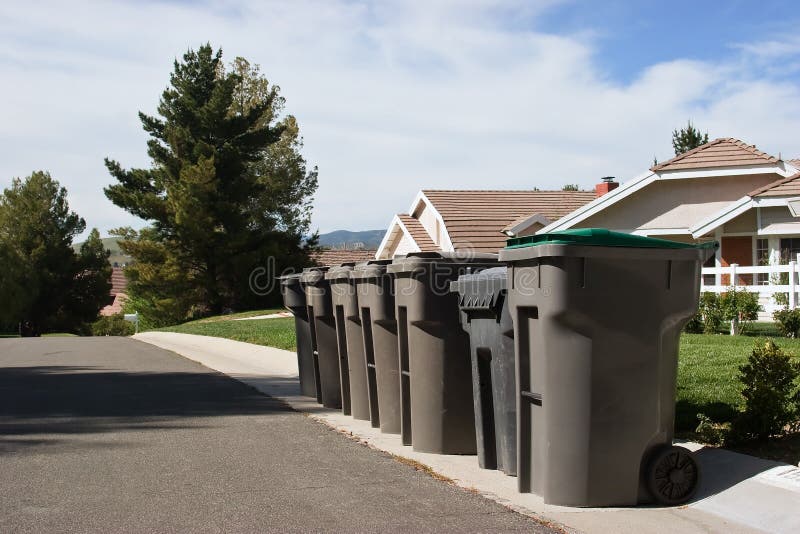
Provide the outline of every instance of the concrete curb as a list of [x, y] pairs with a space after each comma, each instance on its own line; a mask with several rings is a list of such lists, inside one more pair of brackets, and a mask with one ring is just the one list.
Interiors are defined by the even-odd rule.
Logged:
[[463, 488], [476, 492], [520, 513], [563, 526], [565, 530], [577, 532], [656, 533], [665, 531], [695, 533], [800, 532], [800, 468], [692, 443], [680, 443], [696, 451], [704, 473], [703, 482], [694, 501], [687, 505], [672, 508], [652, 507], [620, 508], [572, 508], [548, 505], [535, 495], [517, 493], [515, 478], [506, 476], [498, 471], [479, 469], [475, 456], [439, 455], [416, 452], [411, 447], [402, 445], [398, 435], [382, 434], [367, 421], [360, 421], [319, 405], [314, 400], [300, 395], [295, 353], [278, 349], [212, 337], [162, 332], [145, 332], [132, 338], [166, 349], [237, 379], [271, 396], [279, 398], [290, 406], [373, 448], [419, 463]]

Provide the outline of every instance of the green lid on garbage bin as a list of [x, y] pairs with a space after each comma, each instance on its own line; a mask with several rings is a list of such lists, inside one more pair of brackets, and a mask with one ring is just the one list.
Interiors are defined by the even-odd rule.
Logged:
[[717, 247], [717, 243], [713, 241], [699, 244], [685, 243], [624, 233], [601, 228], [587, 228], [552, 232], [508, 239], [505, 249], [514, 249], [549, 244], [613, 247], [638, 248], [685, 249], [691, 248], [712, 249]]

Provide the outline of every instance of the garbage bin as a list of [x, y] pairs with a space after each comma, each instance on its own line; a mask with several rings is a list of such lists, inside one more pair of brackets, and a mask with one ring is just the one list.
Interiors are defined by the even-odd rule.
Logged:
[[400, 434], [400, 386], [395, 303], [392, 281], [392, 276], [387, 273], [387, 266], [393, 260], [373, 260], [357, 265], [350, 276], [356, 283], [357, 300], [360, 311], [364, 343], [365, 360], [367, 367], [367, 387], [372, 427], [379, 428], [382, 433]]
[[300, 273], [279, 277], [284, 306], [294, 314], [296, 337], [298, 364], [298, 371], [301, 390], [302, 395], [316, 398], [321, 403], [321, 392], [319, 388], [319, 372], [315, 358], [305, 294], [300, 283]]
[[497, 255], [483, 254], [461, 257], [454, 253], [421, 252], [410, 254], [388, 266], [387, 270], [395, 276], [394, 282], [401, 384], [401, 435], [403, 444], [410, 445], [417, 451], [444, 454], [476, 454], [476, 444], [469, 349], [469, 338], [460, 325], [457, 295], [450, 292], [449, 285], [461, 275], [497, 266]]
[[323, 406], [331, 408], [341, 408], [341, 396], [339, 359], [335, 323], [329, 284], [325, 277], [328, 267], [313, 267], [304, 269], [300, 277], [300, 281], [306, 297], [313, 349], [316, 357], [319, 374], [320, 395]]
[[330, 285], [337, 336], [340, 368], [340, 377], [342, 396], [342, 410], [345, 415], [352, 415], [355, 419], [370, 420], [369, 402], [367, 388], [367, 376], [362, 327], [355, 287], [355, 281], [350, 278], [355, 263], [344, 263], [339, 266], [330, 268], [325, 276]]
[[507, 292], [507, 267], [495, 267], [472, 274], [460, 276], [457, 281], [451, 283], [451, 290], [458, 294], [462, 328], [469, 334], [472, 372], [472, 386], [479, 467], [487, 469], [498, 469], [509, 475], [516, 475], [516, 389], [513, 323], [508, 309]]
[[697, 464], [689, 451], [673, 445], [678, 347], [681, 329], [698, 308], [700, 266], [712, 255], [717, 244], [692, 245], [595, 229], [583, 229], [510, 239], [499, 257], [509, 265], [509, 305], [515, 326], [518, 394], [518, 482], [520, 491], [541, 494], [546, 503], [576, 506], [632, 505], [653, 499], [663, 504], [678, 504], [691, 498], [700, 476]]

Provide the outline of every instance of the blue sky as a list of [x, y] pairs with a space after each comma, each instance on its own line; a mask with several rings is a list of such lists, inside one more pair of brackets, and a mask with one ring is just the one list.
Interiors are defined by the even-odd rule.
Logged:
[[591, 188], [601, 176], [613, 175], [624, 181], [671, 155], [670, 132], [690, 119], [712, 137], [737, 137], [775, 155], [800, 156], [800, 31], [800, 12], [792, 2], [702, 2], [515, 0], [350, 1], [344, 0], [151, 2], [40, 2], [0, 3], [0, 147], [0, 187], [37, 169], [48, 170], [69, 189], [72, 207], [105, 234], [112, 227], [144, 224], [106, 201], [101, 189], [110, 182], [102, 162], [107, 155], [127, 166], [147, 166], [144, 137], [136, 112], [153, 113], [176, 56], [207, 41], [222, 47], [228, 60], [240, 55], [258, 64], [287, 100], [286, 110], [298, 117], [309, 163], [320, 167], [320, 184], [312, 224], [321, 231], [385, 228], [394, 213], [405, 211], [419, 188], [559, 188], [568, 182]]

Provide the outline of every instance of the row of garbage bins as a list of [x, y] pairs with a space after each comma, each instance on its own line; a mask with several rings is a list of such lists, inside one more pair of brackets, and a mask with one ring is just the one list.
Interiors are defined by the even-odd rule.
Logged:
[[672, 505], [687, 501], [694, 494], [701, 474], [690, 451], [673, 445], [678, 343], [682, 326], [697, 311], [700, 267], [714, 251], [716, 243], [696, 245], [622, 234], [600, 229], [584, 229], [511, 239], [498, 255], [423, 252], [390, 259], [312, 268], [280, 278], [284, 304], [295, 316], [301, 392], [387, 433], [399, 434], [403, 444], [423, 452], [445, 454], [477, 454], [480, 468], [497, 469], [518, 478], [519, 491], [540, 494], [546, 503], [574, 506], [615, 506], [651, 502]]

